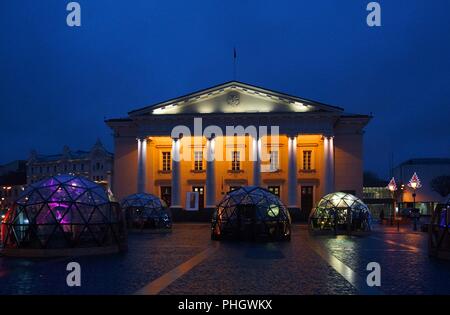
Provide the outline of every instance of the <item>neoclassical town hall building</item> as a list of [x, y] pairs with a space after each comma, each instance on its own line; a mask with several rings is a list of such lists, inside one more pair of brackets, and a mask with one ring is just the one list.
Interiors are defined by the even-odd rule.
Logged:
[[[174, 209], [208, 211], [216, 205], [228, 191], [244, 185], [255, 185], [265, 187], [280, 197], [285, 204], [294, 209], [301, 209], [302, 216], [307, 216], [313, 206], [323, 195], [335, 191], [350, 192], [362, 198], [363, 176], [363, 140], [364, 128], [372, 117], [347, 113], [341, 108], [320, 103], [239, 82], [233, 81], [130, 112], [126, 118], [112, 119], [105, 121], [114, 132], [115, 153], [114, 178], [114, 193], [119, 199], [137, 192], [147, 192], [160, 196]], [[235, 128], [233, 133], [227, 132], [227, 126]]]

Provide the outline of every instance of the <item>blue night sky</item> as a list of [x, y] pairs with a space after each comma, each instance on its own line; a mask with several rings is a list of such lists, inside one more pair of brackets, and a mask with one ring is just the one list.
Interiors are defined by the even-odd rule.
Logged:
[[387, 178], [390, 157], [393, 152], [395, 164], [412, 157], [450, 157], [450, 0], [379, 0], [382, 8], [382, 28], [369, 28], [366, 23], [368, 0], [341, 0], [299, 1], [276, 0], [189, 0], [178, 1], [122, 0], [80, 0], [82, 11], [82, 25], [79, 29], [66, 26], [67, 0], [0, 0], [0, 164], [15, 159], [27, 159], [31, 149], [48, 154], [61, 152], [65, 143], [74, 149], [89, 149], [99, 137], [109, 149], [113, 149], [112, 133], [103, 122], [104, 118], [123, 117], [128, 111], [233, 79], [233, 47], [237, 46], [238, 62], [237, 80], [342, 107], [349, 112], [364, 114], [373, 113], [374, 118], [366, 130], [364, 150], [365, 168]]

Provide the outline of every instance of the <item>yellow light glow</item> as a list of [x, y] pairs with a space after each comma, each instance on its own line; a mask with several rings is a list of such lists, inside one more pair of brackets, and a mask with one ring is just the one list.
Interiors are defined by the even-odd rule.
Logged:
[[277, 205], [272, 204], [271, 206], [270, 204], [267, 214], [271, 217], [275, 217], [279, 215], [279, 207]]

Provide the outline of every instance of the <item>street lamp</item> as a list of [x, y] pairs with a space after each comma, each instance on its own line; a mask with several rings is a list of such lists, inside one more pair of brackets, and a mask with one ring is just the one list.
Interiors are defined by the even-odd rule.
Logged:
[[399, 232], [399, 221], [397, 220], [396, 211], [396, 203], [395, 192], [397, 189], [397, 185], [393, 176], [387, 187], [387, 188], [391, 193], [393, 202], [394, 220], [395, 221], [397, 222], [397, 229]]
[[416, 189], [418, 189], [422, 187], [420, 180], [416, 172], [414, 172], [414, 173], [408, 184], [409, 187], [413, 189], [413, 195], [412, 193], [413, 199], [413, 204], [414, 224], [414, 231], [418, 230], [417, 229], [417, 220], [419, 213], [417, 213], [416, 208]]

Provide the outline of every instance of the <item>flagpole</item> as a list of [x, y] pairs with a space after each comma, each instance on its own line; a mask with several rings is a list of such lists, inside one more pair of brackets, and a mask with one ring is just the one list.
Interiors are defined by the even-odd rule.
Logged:
[[233, 51], [233, 80], [236, 81], [237, 77], [236, 61], [237, 57], [236, 48], [234, 48]]

